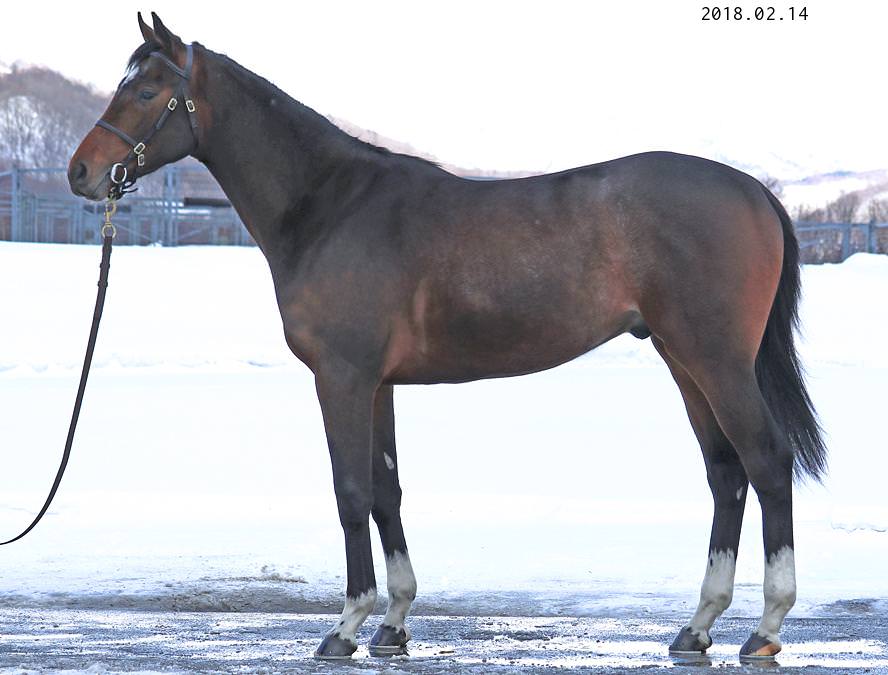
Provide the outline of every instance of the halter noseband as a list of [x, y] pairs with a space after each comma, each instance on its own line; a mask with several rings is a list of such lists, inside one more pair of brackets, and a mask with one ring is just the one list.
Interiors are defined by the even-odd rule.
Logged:
[[117, 199], [127, 192], [133, 192], [135, 188], [130, 189], [136, 181], [136, 176], [129, 178], [127, 165], [136, 158], [138, 168], [145, 165], [145, 151], [149, 142], [162, 127], [178, 105], [180, 95], [187, 112], [195, 143], [198, 144], [198, 128], [195, 105], [190, 96], [188, 85], [190, 80], [193, 62], [193, 45], [187, 45], [185, 69], [181, 68], [160, 52], [152, 52], [147, 57], [158, 57], [175, 73], [181, 78], [181, 82], [160, 117], [145, 137], [139, 142], [120, 129], [101, 119], [97, 120], [96, 125], [115, 134], [131, 148], [125, 159], [113, 165], [108, 172], [112, 185], [110, 197]]

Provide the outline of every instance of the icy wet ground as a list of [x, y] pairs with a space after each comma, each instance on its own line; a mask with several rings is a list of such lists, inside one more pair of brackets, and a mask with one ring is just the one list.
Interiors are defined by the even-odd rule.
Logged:
[[[249, 614], [4, 610], [0, 612], [0, 673], [45, 672], [102, 672], [335, 673], [340, 675], [356, 673], [548, 673], [572, 672], [601, 673], [625, 672], [648, 673], [670, 668], [680, 673], [708, 672], [711, 668], [748, 673], [888, 673], [888, 626], [883, 619], [874, 621], [857, 618], [788, 621], [784, 633], [786, 646], [775, 662], [742, 665], [736, 654], [754, 622], [750, 620], [724, 620], [712, 634], [719, 642], [702, 658], [673, 658], [667, 654], [667, 644], [683, 624], [673, 619], [654, 617], [631, 619], [476, 617], [415, 617], [410, 621], [414, 635], [409, 656], [386, 659], [371, 658], [364, 646], [348, 661], [327, 662], [314, 659], [311, 653], [330, 625], [330, 615]], [[369, 629], [360, 638], [369, 639]]]

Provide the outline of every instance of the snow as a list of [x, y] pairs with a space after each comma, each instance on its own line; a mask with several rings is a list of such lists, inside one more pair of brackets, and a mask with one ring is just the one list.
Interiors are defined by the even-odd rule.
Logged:
[[[268, 268], [258, 249], [231, 247], [118, 247], [112, 257], [111, 283], [91, 380], [68, 472], [48, 517], [26, 539], [1, 549], [0, 603], [7, 606], [269, 611], [339, 611], [344, 583], [344, 558], [320, 413], [311, 375], [285, 348]], [[531, 376], [453, 386], [400, 387], [395, 392], [404, 525], [419, 586], [417, 613], [628, 615], [670, 611], [692, 614], [705, 568], [711, 506], [704, 470], [676, 388], [649, 342], [624, 336], [563, 367]], [[883, 403], [888, 361], [883, 337], [888, 331], [888, 257], [859, 254], [840, 264], [803, 268], [803, 356], [831, 449], [830, 472], [823, 486], [804, 485], [795, 494], [799, 603], [790, 616], [888, 611], [888, 501]], [[41, 505], [57, 468], [92, 312], [99, 254], [97, 247], [1, 243], [0, 250], [0, 457], [0, 531], [12, 537]], [[749, 499], [737, 570], [733, 615], [759, 615], [763, 567], [759, 508]], [[384, 559], [374, 537], [377, 578], [384, 584]]]

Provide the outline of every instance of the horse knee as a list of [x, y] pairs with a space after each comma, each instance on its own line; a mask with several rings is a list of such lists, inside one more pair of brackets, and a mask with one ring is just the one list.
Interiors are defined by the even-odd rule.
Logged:
[[383, 494], [375, 494], [371, 514], [374, 520], [379, 526], [383, 527], [387, 525], [394, 519], [398, 517], [400, 509], [402, 493], [400, 487]]
[[343, 486], [338, 488], [336, 492], [340, 522], [344, 530], [349, 531], [360, 530], [369, 526], [369, 518], [372, 506], [372, 497], [364, 490], [354, 487]]

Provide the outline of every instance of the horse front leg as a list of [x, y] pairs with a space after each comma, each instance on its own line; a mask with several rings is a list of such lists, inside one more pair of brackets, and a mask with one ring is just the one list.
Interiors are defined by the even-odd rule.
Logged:
[[325, 637], [316, 651], [315, 656], [325, 658], [350, 657], [357, 648], [356, 633], [374, 607], [377, 595], [370, 541], [369, 518], [373, 502], [372, 465], [372, 414], [374, 397], [378, 383], [346, 364], [329, 365], [316, 374], [316, 387], [322, 410], [332, 465], [334, 485], [339, 515], [345, 538], [347, 570], [347, 582], [345, 606], [339, 621]]
[[377, 525], [386, 562], [386, 577], [389, 600], [386, 614], [370, 642], [370, 653], [375, 656], [387, 656], [406, 653], [406, 647], [411, 635], [405, 624], [405, 619], [416, 594], [416, 581], [408, 553], [400, 516], [401, 492], [398, 476], [398, 460], [395, 445], [395, 431], [393, 401], [393, 386], [387, 385], [379, 388], [375, 400], [373, 419], [373, 483], [374, 501], [371, 513]]

